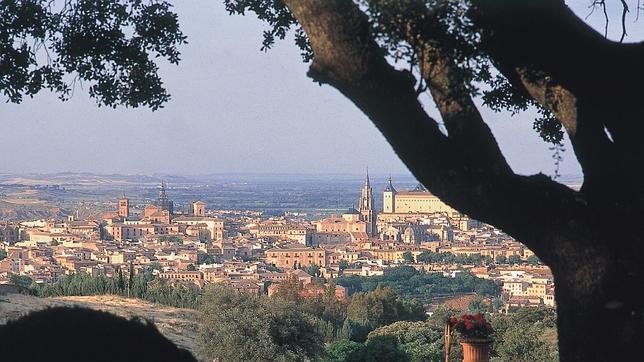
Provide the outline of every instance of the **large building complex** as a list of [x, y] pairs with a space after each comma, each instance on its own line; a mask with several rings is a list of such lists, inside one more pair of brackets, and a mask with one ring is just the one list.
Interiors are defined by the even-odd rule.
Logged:
[[452, 208], [443, 202], [437, 197], [424, 188], [420, 182], [414, 189], [407, 191], [398, 191], [393, 187], [391, 177], [389, 177], [386, 188], [383, 193], [383, 213], [446, 213], [451, 214], [457, 212]]

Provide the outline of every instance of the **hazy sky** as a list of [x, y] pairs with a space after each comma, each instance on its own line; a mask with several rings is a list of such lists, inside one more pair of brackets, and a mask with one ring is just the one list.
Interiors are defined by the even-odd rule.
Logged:
[[[291, 42], [283, 42], [267, 53], [259, 52], [263, 24], [251, 16], [228, 16], [220, 1], [193, 1], [176, 2], [182, 28], [190, 43], [182, 47], [182, 61], [179, 66], [162, 65], [162, 76], [173, 99], [162, 110], [98, 108], [82, 89], [77, 88], [73, 99], [64, 103], [46, 91], [17, 105], [7, 103], [0, 106], [0, 152], [2, 156], [1, 172], [36, 172], [87, 171], [100, 173], [153, 174], [196, 174], [230, 172], [361, 173], [367, 165], [375, 173], [406, 173], [406, 169], [374, 126], [350, 102], [329, 86], [319, 86], [306, 77], [307, 64], [302, 63], [297, 50]], [[483, 110], [484, 117], [489, 124], [513, 168], [520, 173], [553, 173], [552, 153], [532, 129], [532, 113], [512, 117]], [[567, 147], [562, 174], [580, 174], [571, 149]], [[587, 1], [572, 2], [585, 15]], [[593, 15], [591, 22], [601, 21], [601, 17]], [[615, 20], [611, 29], [618, 30]], [[640, 22], [630, 28], [641, 28]]]

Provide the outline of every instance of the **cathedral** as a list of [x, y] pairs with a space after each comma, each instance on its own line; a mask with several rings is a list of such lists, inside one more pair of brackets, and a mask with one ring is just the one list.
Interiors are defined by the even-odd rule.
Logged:
[[377, 231], [376, 226], [376, 220], [377, 222], [375, 207], [374, 209], [373, 194], [372, 189], [370, 185], [369, 175], [367, 170], [365, 181], [361, 191], [361, 196], [359, 202], [359, 207], [358, 211], [360, 214], [360, 220], [367, 223], [367, 234], [370, 236], [376, 235]]
[[162, 181], [157, 200], [155, 204], [155, 206], [157, 206], [161, 208], [161, 210], [168, 211], [171, 216], [173, 213], [173, 201], [169, 200], [166, 194], [166, 186], [164, 182], [165, 181]]

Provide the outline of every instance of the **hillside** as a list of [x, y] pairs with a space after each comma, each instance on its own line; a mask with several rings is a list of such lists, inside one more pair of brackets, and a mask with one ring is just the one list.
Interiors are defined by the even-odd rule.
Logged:
[[80, 306], [110, 312], [126, 318], [141, 317], [153, 322], [162, 334], [179, 346], [188, 349], [196, 356], [195, 342], [198, 326], [196, 320], [197, 312], [193, 310], [169, 307], [151, 303], [136, 299], [129, 299], [112, 295], [98, 296], [73, 296], [49, 298], [41, 298], [19, 294], [0, 295], [0, 324], [4, 324], [8, 320], [17, 318], [31, 311], [53, 306]]

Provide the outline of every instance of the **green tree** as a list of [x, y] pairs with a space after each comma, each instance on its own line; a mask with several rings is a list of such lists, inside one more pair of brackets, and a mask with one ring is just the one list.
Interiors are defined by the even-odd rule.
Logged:
[[274, 297], [293, 302], [301, 303], [303, 302], [303, 298], [300, 294], [303, 289], [303, 285], [296, 275], [290, 275], [284, 282], [280, 283], [278, 289], [273, 295]]
[[331, 343], [327, 349], [327, 358], [329, 362], [360, 362], [365, 361], [365, 349], [364, 344], [348, 340], [342, 340]]
[[556, 329], [556, 315], [554, 310], [550, 308], [522, 308], [509, 314], [493, 314], [491, 320], [494, 331], [493, 337], [494, 341], [494, 352], [497, 361], [521, 361], [558, 361], [558, 354]]
[[129, 265], [128, 272], [127, 291], [127, 296], [130, 297], [131, 293], [134, 283], [135, 271], [134, 266], [132, 262], [130, 262]]
[[409, 251], [405, 251], [403, 254], [403, 258], [405, 262], [405, 263], [410, 264], [414, 262], [415, 261], [414, 258], [413, 254]]
[[15, 274], [9, 274], [9, 279], [10, 283], [24, 288], [29, 289], [29, 288], [32, 284], [34, 282], [33, 279], [27, 276]]
[[505, 264], [507, 262], [507, 258], [503, 255], [498, 255], [495, 260], [496, 263], [499, 264]]
[[6, 250], [2, 249], [0, 249], [0, 261], [3, 260], [7, 257], [7, 253]]
[[343, 259], [339, 261], [338, 266], [339, 270], [341, 271], [347, 269], [349, 266], [348, 262], [345, 260]]
[[404, 349], [399, 343], [397, 339], [393, 336], [387, 335], [377, 335], [366, 340], [364, 351], [365, 361], [383, 362], [396, 361], [404, 362], [410, 360]]
[[536, 255], [532, 255], [526, 259], [526, 262], [529, 264], [533, 265], [537, 265], [541, 264], [541, 262], [539, 258]]
[[508, 263], [511, 264], [519, 264], [521, 263], [521, 259], [518, 255], [514, 254], [515, 255], [511, 255], [508, 259]]
[[315, 265], [310, 265], [312, 266], [305, 266], [301, 267], [301, 270], [312, 276], [317, 277], [318, 277], [321, 275], [319, 266]]
[[122, 294], [125, 290], [125, 280], [123, 274], [122, 268], [119, 267], [118, 270], [117, 275], [117, 279], [116, 283], [118, 290], [119, 294]]
[[347, 320], [345, 321], [352, 330], [351, 335], [352, 340], [361, 342], [364, 341], [368, 333], [377, 327], [401, 320], [423, 320], [425, 316], [423, 307], [418, 308], [418, 303], [407, 304], [399, 298], [392, 289], [379, 286], [375, 290], [365, 293], [357, 293], [353, 295], [347, 309]]
[[541, 331], [538, 328], [528, 327], [521, 323], [521, 328], [514, 327], [507, 329], [503, 335], [496, 341], [495, 349], [500, 361], [506, 362], [531, 362], [535, 361], [544, 362], [554, 362], [559, 360], [555, 346], [549, 344], [542, 339]]
[[194, 264], [191, 263], [187, 265], [186, 269], [189, 271], [196, 271], [196, 268]]
[[215, 284], [207, 286], [202, 302], [198, 340], [199, 348], [203, 357], [210, 359], [254, 361], [266, 360], [283, 361], [298, 361], [320, 357], [323, 352], [323, 336], [317, 331], [313, 317], [305, 313], [299, 304], [281, 299], [238, 293], [222, 285]]
[[[147, 2], [122, 0], [98, 1], [74, 0], [65, 2], [64, 6], [53, 6], [46, 0], [9, 2], [0, 7], [0, 18], [12, 20], [0, 23], [0, 33], [4, 34], [0, 40], [4, 67], [1, 78], [9, 80], [0, 85], [3, 94], [12, 102], [19, 103], [26, 96], [31, 96], [44, 89], [57, 93], [64, 101], [71, 96], [73, 84], [78, 80], [88, 85], [89, 93], [100, 104], [109, 106], [124, 105], [130, 107], [146, 106], [156, 110], [168, 101], [169, 97], [158, 74], [157, 57], [177, 65], [179, 58], [178, 46], [185, 42], [185, 37], [179, 29], [178, 19], [167, 2]], [[76, 77], [67, 77], [71, 72]]]
[[398, 321], [388, 325], [380, 327], [369, 333], [368, 337], [368, 341], [380, 336], [389, 336], [394, 337], [405, 352], [410, 361], [439, 361], [444, 354], [443, 326], [433, 326], [425, 322]]

